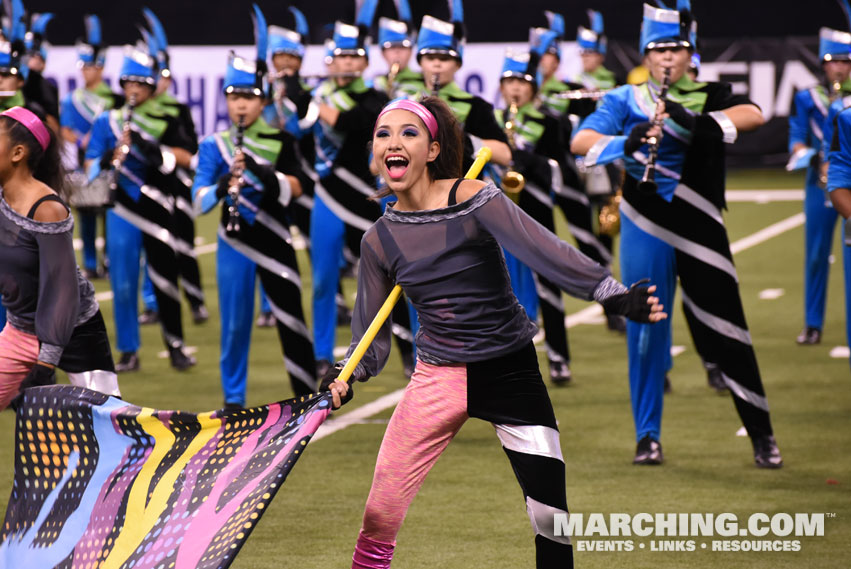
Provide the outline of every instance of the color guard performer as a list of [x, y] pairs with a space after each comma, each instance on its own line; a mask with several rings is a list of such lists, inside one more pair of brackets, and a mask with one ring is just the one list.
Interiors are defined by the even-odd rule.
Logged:
[[[721, 213], [724, 206], [724, 144], [734, 142], [739, 130], [753, 130], [765, 122], [758, 107], [745, 97], [733, 95], [727, 83], [695, 83], [686, 74], [693, 45], [689, 2], [682, 2], [679, 11], [660, 9], [645, 4], [640, 49], [646, 56], [653, 80], [639, 86], [622, 86], [606, 95], [599, 109], [586, 119], [570, 146], [592, 166], [623, 158], [626, 168], [621, 215], [621, 262], [623, 278], [629, 283], [647, 277], [657, 284], [661, 303], [671, 305], [678, 276], [682, 285], [685, 313], [702, 353], [718, 364], [752, 442], [757, 467], [778, 468], [783, 463], [773, 435], [767, 403], [738, 288], [737, 275]], [[638, 444], [634, 464], [660, 464], [663, 459], [660, 437], [664, 379], [670, 360], [671, 326], [649, 327], [629, 322], [627, 327], [630, 385]]]
[[220, 366], [226, 408], [240, 408], [245, 405], [249, 349], [255, 302], [256, 276], [260, 278], [275, 317], [284, 360], [295, 396], [302, 396], [314, 392], [316, 388], [313, 348], [303, 312], [298, 264], [286, 220], [286, 210], [292, 199], [300, 194], [304, 176], [299, 166], [293, 136], [268, 125], [261, 115], [265, 104], [264, 78], [267, 49], [265, 19], [255, 4], [254, 10], [257, 56], [255, 62], [230, 54], [225, 76], [224, 91], [232, 124], [229, 129], [207, 137], [201, 142], [193, 191], [195, 206], [199, 212], [210, 212], [222, 201], [220, 224], [218, 228], [217, 278], [221, 319], [221, 351]]
[[139, 369], [138, 289], [141, 251], [144, 246], [150, 276], [155, 288], [164, 340], [173, 368], [185, 371], [197, 361], [185, 352], [178, 280], [179, 269], [174, 245], [173, 224], [174, 199], [163, 190], [177, 165], [188, 169], [191, 158], [190, 149], [196, 144], [176, 117], [153, 99], [156, 84], [154, 60], [146, 51], [127, 45], [120, 75], [120, 82], [128, 104], [121, 108], [101, 113], [95, 121], [86, 153], [87, 167], [90, 179], [103, 175], [114, 188], [114, 207], [107, 212], [107, 250], [110, 261], [110, 279], [114, 296], [117, 345], [121, 355], [115, 370], [125, 372]]
[[794, 109], [789, 118], [789, 149], [792, 155], [786, 170], [807, 169], [804, 204], [805, 220], [805, 244], [804, 299], [805, 317], [804, 328], [795, 340], [800, 345], [820, 344], [825, 314], [829, 264], [837, 218], [837, 212], [826, 198], [825, 193], [821, 162], [829, 150], [830, 140], [823, 137], [830, 105], [835, 101], [851, 94], [851, 33], [822, 27], [820, 31], [819, 51], [825, 82], [800, 91], [795, 95]]

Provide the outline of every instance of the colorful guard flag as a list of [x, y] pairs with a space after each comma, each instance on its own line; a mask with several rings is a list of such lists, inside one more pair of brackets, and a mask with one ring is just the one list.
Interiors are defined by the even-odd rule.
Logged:
[[67, 385], [29, 389], [16, 416], [14, 485], [0, 536], [0, 567], [50, 569], [227, 569], [313, 435], [330, 413], [330, 394], [314, 395], [238, 411], [216, 411], [198, 414], [142, 408], [93, 391]]

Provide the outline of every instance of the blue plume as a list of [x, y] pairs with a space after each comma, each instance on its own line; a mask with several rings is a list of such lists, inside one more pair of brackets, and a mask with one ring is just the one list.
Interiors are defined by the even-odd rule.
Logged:
[[408, 0], [395, 0], [398, 16], [400, 21], [407, 23], [410, 27], [413, 19], [410, 7]]
[[565, 37], [565, 24], [563, 16], [561, 14], [549, 11], [545, 11], [545, 15], [549, 22], [549, 27], [551, 31], [555, 32], [557, 38], [562, 39]]
[[9, 17], [9, 25], [3, 29], [6, 39], [13, 43], [17, 41], [23, 41], [26, 34], [25, 10], [23, 5], [22, 0], [3, 0], [4, 13]]
[[364, 27], [368, 29], [371, 27], [373, 22], [375, 13], [378, 5], [378, 0], [364, 0], [358, 11], [356, 18], [356, 25], [360, 27]]
[[298, 9], [298, 8], [290, 6], [289, 9], [294, 16], [295, 22], [295, 31], [302, 36], [303, 40], [306, 41], [309, 35], [309, 29], [307, 21], [303, 13]]
[[158, 47], [157, 42], [155, 38], [148, 29], [141, 25], [137, 25], [137, 28], [140, 33], [145, 44], [149, 55], [156, 60], [157, 55], [158, 51]]
[[257, 49], [257, 61], [265, 62], [267, 57], [268, 49], [268, 27], [264, 16], [257, 3], [253, 4], [254, 13], [252, 14], [252, 18], [254, 26], [255, 41]]
[[87, 43], [91, 45], [101, 45], [101, 38], [102, 38], [100, 22], [97, 15], [86, 15], [84, 19], [86, 30]]
[[591, 30], [599, 36], [604, 34], [604, 23], [602, 13], [592, 10], [588, 10], [588, 14], [590, 22]]
[[655, 0], [658, 7], [664, 9], [669, 9], [669, 7], [661, 0]]
[[156, 40], [156, 44], [157, 49], [154, 53], [161, 51], [168, 51], [168, 43], [164, 28], [159, 20], [152, 10], [144, 6], [143, 12], [152, 33], [153, 38]]
[[847, 23], [848, 23], [848, 28], [851, 32], [851, 4], [849, 4], [849, 0], [840, 0], [840, 6], [845, 14]]
[[53, 13], [45, 13], [37, 15], [33, 21], [31, 31], [35, 34], [43, 36], [45, 35], [46, 28], [49, 22], [53, 19], [54, 15]]
[[464, 17], [463, 4], [462, 0], [451, 0], [451, 19], [453, 23], [464, 23]]
[[677, 10], [681, 12], [686, 11], [691, 12], [691, 5], [690, 0], [677, 0]]

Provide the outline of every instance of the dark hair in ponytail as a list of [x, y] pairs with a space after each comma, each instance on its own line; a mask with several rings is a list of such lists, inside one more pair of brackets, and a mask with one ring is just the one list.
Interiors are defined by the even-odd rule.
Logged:
[[27, 165], [34, 177], [47, 185], [59, 194], [63, 199], [67, 198], [64, 189], [65, 172], [61, 162], [58, 139], [49, 127], [46, 127], [50, 135], [50, 141], [46, 149], [43, 149], [31, 131], [21, 123], [11, 117], [0, 115], [0, 124], [8, 136], [11, 146], [22, 145], [28, 149]]
[[[438, 126], [437, 136], [435, 141], [439, 143], [440, 149], [438, 156], [432, 161], [427, 163], [427, 174], [430, 180], [461, 178], [462, 174], [464, 143], [462, 128], [447, 104], [438, 97], [428, 96], [419, 101], [436, 119]], [[373, 195], [370, 199], [377, 200], [392, 194], [391, 190], [386, 188]]]
[[430, 180], [459, 178], [463, 176], [462, 169], [464, 144], [462, 128], [447, 104], [438, 97], [429, 96], [424, 98], [421, 102], [434, 116], [438, 124], [438, 131], [436, 140], [440, 146], [440, 151], [435, 160], [426, 164]]

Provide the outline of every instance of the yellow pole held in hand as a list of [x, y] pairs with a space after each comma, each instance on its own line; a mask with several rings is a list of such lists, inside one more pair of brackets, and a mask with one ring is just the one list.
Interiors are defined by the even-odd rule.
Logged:
[[[347, 382], [380, 329], [389, 316], [395, 304], [401, 295], [402, 289], [400, 285], [395, 285], [352, 353], [347, 362], [336, 379], [336, 381]], [[492, 150], [488, 147], [482, 147], [477, 153], [475, 160], [465, 176], [466, 179], [475, 179], [492, 156]]]

